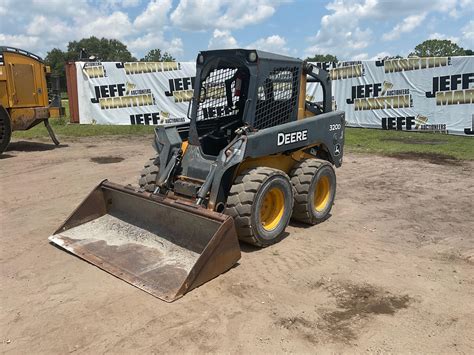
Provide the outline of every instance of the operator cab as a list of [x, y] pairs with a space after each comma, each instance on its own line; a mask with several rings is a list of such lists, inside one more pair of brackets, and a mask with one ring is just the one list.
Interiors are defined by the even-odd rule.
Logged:
[[244, 125], [244, 113], [248, 95], [250, 77], [250, 73], [248, 68], [243, 61], [233, 58], [223, 58], [217, 57], [208, 61], [203, 67], [200, 73], [200, 78], [195, 81], [201, 84], [197, 89], [197, 112], [195, 117], [196, 127], [202, 151], [205, 155], [217, 156], [224, 147], [234, 138], [236, 129]]
[[195, 86], [189, 129], [185, 136], [181, 132], [187, 129], [183, 127], [179, 132], [183, 140], [189, 138], [189, 145], [199, 146], [202, 155], [210, 159], [217, 157], [221, 152], [236, 136], [236, 131], [253, 132], [294, 121], [298, 119], [298, 105], [301, 77], [305, 70], [305, 64], [302, 60], [257, 50], [237, 49], [201, 51], [197, 59]]

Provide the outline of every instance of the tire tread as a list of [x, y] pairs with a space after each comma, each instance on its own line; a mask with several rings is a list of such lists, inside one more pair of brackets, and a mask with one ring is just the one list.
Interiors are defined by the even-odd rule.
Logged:
[[155, 183], [158, 175], [159, 170], [159, 166], [154, 164], [156, 157], [149, 159], [145, 164], [143, 169], [141, 170], [139, 179], [138, 180], [139, 186], [144, 189], [148, 192], [154, 192], [156, 185]]
[[233, 217], [239, 238], [242, 241], [257, 246], [264, 247], [274, 243], [266, 243], [259, 240], [256, 236], [251, 225], [252, 205], [259, 189], [264, 182], [272, 176], [276, 174], [283, 174], [289, 179], [285, 173], [277, 169], [265, 167], [258, 167], [243, 171], [235, 180], [228, 197], [225, 213]]
[[308, 210], [309, 194], [312, 180], [317, 171], [324, 165], [332, 166], [330, 163], [324, 160], [316, 159], [307, 159], [297, 163], [290, 173], [290, 179], [295, 191], [295, 201], [292, 218], [298, 221], [309, 224], [314, 224], [312, 213]]

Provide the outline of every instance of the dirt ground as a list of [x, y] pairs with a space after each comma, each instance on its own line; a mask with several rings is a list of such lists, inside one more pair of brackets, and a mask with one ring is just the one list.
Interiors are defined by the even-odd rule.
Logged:
[[142, 165], [152, 154], [149, 137], [71, 139], [55, 150], [48, 142], [15, 141], [0, 161], [0, 351], [7, 353], [94, 353], [167, 352], [272, 353], [277, 352], [368, 353], [474, 353], [474, 183], [472, 162], [438, 165], [425, 160], [349, 154], [338, 173], [338, 192], [331, 219], [313, 228], [292, 224], [288, 228], [289, 236], [275, 246], [259, 250], [242, 245], [242, 258], [236, 267], [170, 305], [49, 244], [48, 237], [99, 181], [106, 178], [122, 184], [134, 183]]

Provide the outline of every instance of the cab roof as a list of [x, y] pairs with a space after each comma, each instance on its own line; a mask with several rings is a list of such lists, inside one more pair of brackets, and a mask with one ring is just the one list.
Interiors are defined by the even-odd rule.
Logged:
[[0, 53], [9, 52], [22, 55], [33, 59], [38, 61], [42, 63], [43, 61], [44, 60], [40, 57], [28, 51], [13, 47], [7, 46], [0, 46]]
[[274, 53], [253, 49], [235, 48], [237, 49], [223, 49], [202, 51], [199, 53], [205, 56], [243, 56], [247, 57], [251, 52], [255, 52], [259, 60], [276, 61], [287, 62], [285, 63], [291, 62], [296, 64], [300, 64], [304, 61], [300, 60], [302, 59], [282, 55]]

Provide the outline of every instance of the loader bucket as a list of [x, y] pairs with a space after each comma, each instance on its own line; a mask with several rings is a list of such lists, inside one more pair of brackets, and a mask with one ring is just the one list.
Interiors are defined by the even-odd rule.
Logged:
[[232, 217], [221, 214], [177, 200], [155, 196], [105, 181], [98, 185], [55, 233], [49, 237], [50, 241], [117, 277], [165, 301], [172, 302], [194, 288], [199, 286], [231, 268], [240, 258], [240, 248]]

